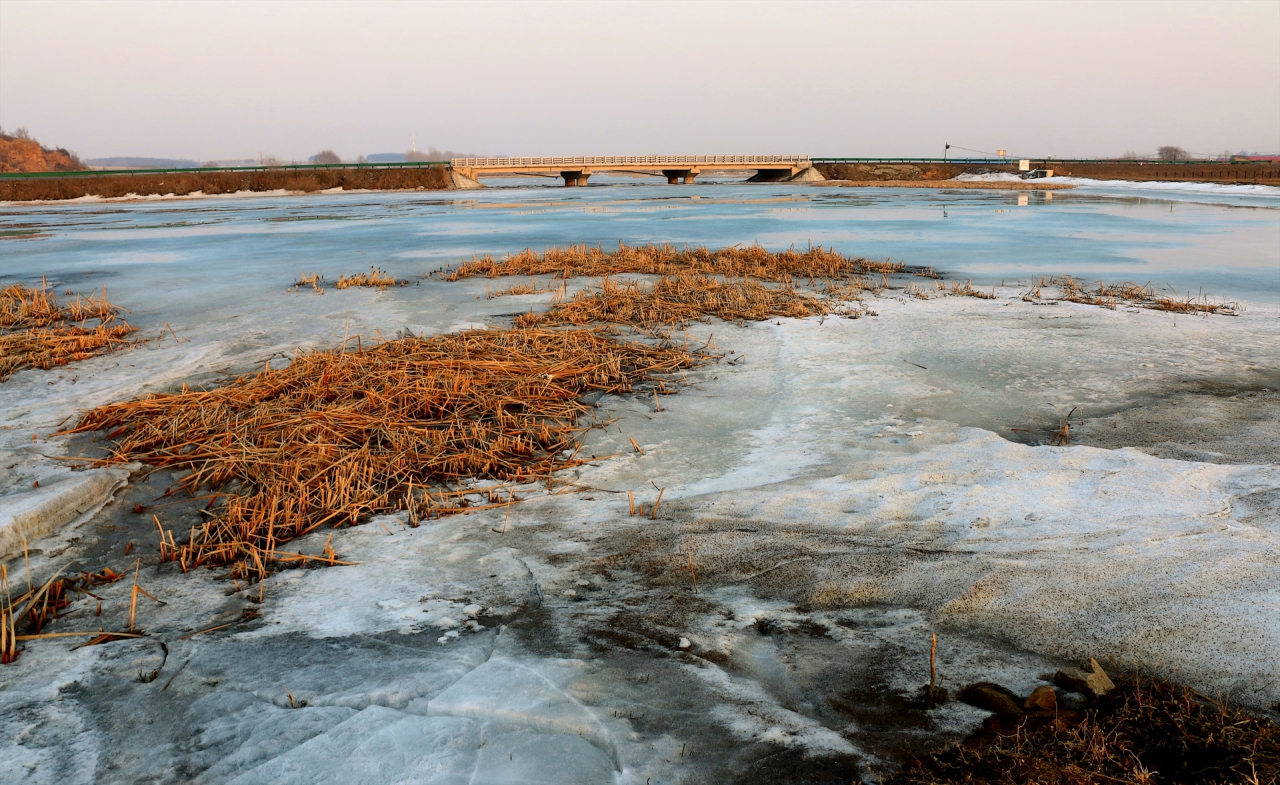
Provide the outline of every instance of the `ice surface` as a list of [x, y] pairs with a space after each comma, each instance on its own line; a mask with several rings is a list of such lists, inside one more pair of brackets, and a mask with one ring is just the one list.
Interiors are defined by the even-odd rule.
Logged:
[[372, 785], [383, 783], [422, 783], [452, 785], [470, 782], [479, 743], [479, 729], [476, 724], [465, 720], [407, 715], [394, 710], [376, 706], [367, 708], [339, 724], [232, 780], [237, 785], [283, 785], [287, 783], [320, 783]]
[[[111, 500], [113, 494], [127, 482], [131, 468], [119, 467], [73, 472], [69, 466], [51, 461], [34, 451], [0, 451], [0, 557], [6, 557], [21, 551], [24, 545], [54, 532], [65, 525], [87, 521]], [[141, 468], [135, 464], [132, 469]]]
[[[690, 332], [735, 353], [701, 371], [656, 414], [648, 398], [607, 396], [599, 402], [619, 426], [590, 432], [584, 454], [616, 456], [570, 472], [585, 490], [552, 496], [530, 486], [504, 526], [501, 509], [413, 525], [399, 516], [333, 532], [332, 547], [355, 566], [281, 571], [262, 586], [234, 586], [214, 572], [154, 564], [154, 524], [128, 508], [153, 503], [171, 480], [164, 472], [115, 492], [115, 500], [31, 544], [37, 581], [63, 566], [122, 569], [141, 554], [140, 584], [168, 604], [140, 603], [139, 624], [150, 637], [73, 650], [68, 640], [32, 641], [16, 663], [0, 668], [0, 777], [29, 782], [740, 782], [777, 755], [818, 756], [853, 779], [891, 768], [907, 750], [963, 736], [983, 713], [956, 703], [927, 713], [919, 703], [930, 635], [937, 632], [946, 687], [991, 679], [1026, 694], [1056, 668], [1086, 656], [1145, 667], [1262, 708], [1280, 701], [1280, 582], [1277, 460], [1269, 431], [1232, 431], [1252, 463], [1162, 460], [1137, 449], [1046, 445], [1072, 407], [1094, 433], [1111, 417], [1167, 410], [1152, 439], [1185, 440], [1174, 406], [1188, 396], [1211, 396], [1223, 413], [1237, 397], [1280, 387], [1276, 198], [1200, 193], [1153, 197], [1081, 188], [1019, 203], [1005, 194], [713, 186], [498, 190], [457, 195], [343, 194], [2, 208], [0, 222], [39, 222], [52, 236], [6, 246], [4, 280], [50, 275], [59, 290], [107, 287], [149, 343], [52, 372], [22, 371], [0, 387], [3, 509], [106, 478], [45, 457], [96, 448], [48, 433], [86, 407], [287, 361], [299, 347], [338, 345], [346, 335], [426, 334], [497, 323], [547, 296], [484, 299], [485, 280], [448, 284], [416, 275], [468, 255], [579, 241], [816, 244], [985, 275], [997, 300], [870, 298], [876, 317], [697, 325]], [[1017, 276], [1083, 269], [1227, 283], [1213, 291], [1247, 301], [1243, 316], [1214, 318], [1021, 301]], [[300, 271], [346, 274], [373, 264], [414, 282], [405, 289], [285, 292]], [[103, 610], [82, 599], [56, 629], [123, 629], [131, 581], [96, 588]], [[627, 491], [648, 509], [665, 488], [656, 520], [628, 515]], [[200, 516], [179, 506], [154, 511], [179, 530]], [[318, 554], [329, 530], [288, 544]]]
[[[1216, 194], [1228, 196], [1249, 196], [1280, 197], [1280, 187], [1268, 185], [1202, 182], [1112, 180], [1064, 176], [1056, 176], [1043, 182], [1066, 184], [1088, 189], [1101, 189]], [[953, 179], [963, 182], [1028, 182], [1018, 175], [1009, 173], [962, 174]]]

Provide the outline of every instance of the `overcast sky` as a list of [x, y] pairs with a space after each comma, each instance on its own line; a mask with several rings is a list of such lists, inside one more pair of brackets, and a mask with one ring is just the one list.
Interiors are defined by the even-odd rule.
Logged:
[[1196, 153], [1280, 149], [1280, 2], [1046, 2], [650, 3], [180, 2], [99, 2], [0, 0], [0, 124], [8, 131], [23, 125], [45, 144], [69, 147], [86, 157], [129, 155], [204, 159], [268, 156], [299, 160], [327, 147], [343, 156], [407, 150], [415, 133], [418, 146], [517, 155], [797, 153], [830, 156], [937, 156], [944, 144], [1030, 156], [1116, 155], [1174, 143]]

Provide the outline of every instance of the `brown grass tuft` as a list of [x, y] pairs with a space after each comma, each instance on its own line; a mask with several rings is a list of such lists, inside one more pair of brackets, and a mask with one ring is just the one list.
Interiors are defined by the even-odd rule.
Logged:
[[575, 246], [552, 248], [540, 254], [529, 249], [497, 261], [488, 255], [462, 264], [456, 269], [445, 273], [446, 279], [452, 281], [473, 277], [497, 277], [513, 275], [557, 275], [562, 278], [611, 276], [621, 274], [647, 274], [667, 276], [688, 273], [791, 283], [793, 279], [828, 280], [872, 273], [899, 273], [907, 270], [904, 264], [887, 260], [882, 262], [850, 257], [818, 247], [804, 251], [790, 250], [775, 254], [759, 246], [735, 246], [714, 251], [701, 247], [679, 249], [670, 245], [627, 246], [620, 244], [616, 251], [606, 251], [599, 247]]
[[521, 314], [516, 320], [517, 326], [585, 325], [593, 323], [623, 324], [651, 331], [666, 328], [684, 329], [690, 322], [714, 316], [732, 322], [758, 321], [779, 316], [800, 318], [829, 313], [829, 302], [801, 294], [789, 285], [766, 286], [754, 281], [724, 281], [705, 275], [683, 273], [662, 278], [653, 283], [603, 279], [599, 287], [578, 292], [568, 301], [553, 305], [549, 312]]
[[334, 283], [335, 288], [342, 289], [353, 287], [370, 287], [385, 288], [391, 286], [405, 286], [407, 282], [397, 280], [382, 270], [371, 266], [369, 272], [354, 274], [350, 276], [340, 276]]
[[[193, 495], [203, 489], [218, 495], [213, 517], [180, 542], [162, 529], [163, 552], [186, 569], [199, 565], [230, 565], [233, 579], [264, 578], [274, 564], [299, 557], [276, 552], [277, 545], [323, 525], [353, 524], [371, 514], [409, 509], [413, 518], [466, 512], [477, 480], [523, 483], [549, 479], [552, 472], [584, 463], [576, 454], [583, 420], [593, 409], [579, 398], [589, 391], [624, 393], [636, 385], [699, 364], [701, 355], [674, 348], [622, 341], [601, 330], [492, 329], [390, 341], [361, 351], [313, 351], [299, 354], [288, 367], [242, 377], [213, 391], [186, 390], [101, 407], [88, 412], [73, 431], [105, 430], [116, 443], [106, 463], [142, 461], [152, 465], [192, 470], [180, 487]], [[511, 502], [510, 489], [488, 488], [490, 503]]]
[[127, 338], [136, 329], [121, 320], [116, 321], [122, 310], [106, 300], [105, 290], [98, 295], [82, 296], [64, 304], [58, 301], [56, 293], [43, 280], [40, 288], [29, 288], [20, 283], [0, 289], [0, 382], [6, 381], [15, 371], [27, 368], [50, 369], [132, 344]]
[[[1238, 302], [1213, 301], [1205, 294], [1194, 296], [1189, 294], [1182, 298], [1158, 295], [1150, 284], [1142, 285], [1130, 282], [1111, 284], [1100, 282], [1092, 289], [1086, 287], [1078, 280], [1068, 275], [1052, 279], [1042, 277], [1021, 299], [1028, 302], [1061, 300], [1069, 302], [1099, 306], [1114, 310], [1121, 304], [1128, 304], [1139, 308], [1197, 315], [1221, 315], [1234, 316], [1242, 314], [1244, 309]], [[1060, 297], [1044, 299], [1042, 289], [1054, 286], [1060, 290]]]

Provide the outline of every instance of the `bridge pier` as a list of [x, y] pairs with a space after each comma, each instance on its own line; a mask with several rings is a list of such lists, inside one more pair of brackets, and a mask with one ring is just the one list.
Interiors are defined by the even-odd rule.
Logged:
[[584, 170], [582, 171], [561, 171], [560, 175], [564, 179], [566, 187], [579, 186], [586, 186], [588, 180], [592, 173], [589, 171]]
[[662, 174], [667, 177], [668, 184], [679, 184], [682, 180], [684, 184], [693, 184], [695, 178], [701, 171], [697, 169], [663, 169]]

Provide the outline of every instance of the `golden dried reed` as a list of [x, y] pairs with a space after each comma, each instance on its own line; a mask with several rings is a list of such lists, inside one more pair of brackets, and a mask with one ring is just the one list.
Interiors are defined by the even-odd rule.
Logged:
[[407, 281], [399, 281], [382, 270], [372, 266], [368, 273], [360, 273], [349, 276], [340, 276], [334, 283], [335, 288], [342, 289], [353, 287], [370, 287], [385, 288], [391, 286], [407, 286]]
[[775, 253], [758, 246], [735, 246], [712, 251], [705, 247], [677, 248], [671, 245], [626, 246], [620, 243], [616, 251], [606, 251], [599, 247], [584, 246], [552, 247], [541, 253], [528, 249], [498, 261], [487, 255], [459, 265], [457, 269], [443, 272], [450, 282], [473, 277], [498, 277], [512, 275], [555, 275], [563, 278], [584, 277], [604, 277], [621, 274], [647, 274], [667, 276], [690, 273], [791, 283], [793, 279], [830, 280], [871, 273], [901, 273], [907, 270], [905, 264], [888, 260], [878, 261], [851, 257], [820, 247]]
[[714, 317], [733, 322], [757, 321], [779, 316], [800, 318], [830, 313], [831, 307], [827, 301], [801, 294], [789, 285], [767, 286], [754, 281], [722, 281], [714, 277], [686, 272], [661, 278], [654, 283], [603, 279], [599, 287], [580, 291], [567, 301], [554, 304], [549, 312], [522, 314], [515, 319], [517, 326], [586, 325], [593, 323], [623, 324], [649, 330], [667, 328], [684, 329], [690, 322]]
[[43, 279], [39, 288], [29, 288], [19, 283], [0, 289], [0, 382], [6, 381], [15, 371], [27, 368], [50, 369], [132, 344], [126, 338], [136, 329], [116, 317], [124, 310], [107, 301], [105, 291], [60, 304], [55, 293]]
[[352, 524], [371, 514], [408, 509], [413, 519], [463, 512], [472, 504], [465, 497], [488, 490], [491, 504], [501, 504], [502, 488], [475, 489], [479, 479], [519, 484], [548, 479], [553, 472], [585, 462], [576, 455], [583, 419], [593, 408], [579, 399], [587, 391], [618, 393], [700, 363], [704, 356], [672, 346], [622, 341], [602, 330], [492, 329], [390, 341], [355, 352], [340, 350], [301, 352], [287, 368], [243, 376], [220, 388], [150, 396], [89, 411], [73, 431], [107, 430], [115, 445], [105, 463], [142, 461], [152, 465], [192, 470], [179, 485], [193, 495], [204, 488], [218, 495], [212, 518], [192, 531], [184, 544], [162, 529], [163, 554], [188, 569], [198, 565], [230, 565], [233, 579], [263, 579], [274, 563], [298, 558], [299, 554], [278, 554], [277, 545], [323, 525]]

